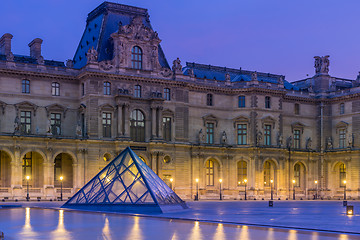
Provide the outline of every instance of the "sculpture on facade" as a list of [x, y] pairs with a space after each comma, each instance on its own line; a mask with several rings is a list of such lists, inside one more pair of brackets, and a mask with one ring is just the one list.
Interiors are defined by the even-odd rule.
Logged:
[[227, 136], [225, 131], [223, 131], [221, 138], [221, 143], [225, 145], [226, 143], [227, 145]]
[[159, 40], [158, 35], [158, 33], [154, 31], [150, 28], [144, 25], [143, 22], [143, 18], [140, 16], [135, 16], [132, 20], [130, 24], [126, 25], [122, 25], [122, 22], [119, 22], [119, 28], [118, 33], [122, 34], [126, 34], [129, 38], [133, 39], [149, 41], [154, 39]]
[[278, 135], [277, 142], [278, 147], [282, 147], [283, 145], [283, 137], [281, 133], [279, 131]]
[[194, 72], [195, 71], [191, 68], [189, 68], [188, 71], [188, 75], [191, 77], [195, 77]]
[[257, 72], [255, 71], [256, 72], [252, 72], [251, 77], [251, 81], [257, 81]]
[[178, 57], [177, 59], [173, 61], [173, 64], [172, 69], [175, 74], [180, 73], [182, 73], [182, 68], [181, 61]]
[[226, 73], [225, 75], [225, 79], [228, 83], [229, 82], [231, 81], [231, 77], [229, 73]]
[[14, 60], [14, 56], [12, 52], [10, 52], [10, 53], [6, 55], [6, 60], [9, 61], [13, 62]]
[[310, 136], [308, 139], [307, 137], [306, 144], [306, 148], [307, 150], [311, 150], [312, 144], [312, 140]]
[[20, 120], [18, 116], [16, 116], [14, 122], [14, 133], [18, 133], [20, 130]]
[[329, 70], [329, 55], [327, 55], [322, 57], [318, 56], [315, 56], [315, 63], [314, 65], [316, 74], [320, 73], [324, 74], [328, 74]]
[[79, 120], [76, 127], [76, 133], [77, 137], [81, 137], [82, 135], [82, 128]]
[[293, 142], [292, 136], [289, 136], [287, 139], [286, 147], [289, 149], [292, 147], [292, 140]]
[[52, 135], [52, 130], [51, 121], [49, 117], [47, 120], [46, 131], [47, 135]]
[[43, 56], [39, 56], [37, 60], [37, 63], [40, 65], [44, 65], [45, 63], [44, 57]]
[[327, 142], [327, 148], [328, 150], [333, 149], [333, 147], [332, 138], [330, 137], [328, 137]]
[[198, 138], [199, 144], [203, 143], [205, 139], [205, 137], [203, 133], [203, 131], [204, 130], [200, 129], [198, 134]]
[[74, 66], [73, 60], [69, 59], [66, 61], [66, 67], [69, 68], [73, 68]]
[[262, 132], [260, 131], [258, 131], [256, 135], [256, 144], [259, 145], [261, 144], [262, 138]]
[[353, 134], [350, 134], [348, 140], [348, 147], [351, 148], [353, 147]]
[[96, 63], [98, 58], [98, 54], [94, 47], [93, 47], [89, 49], [86, 55], [87, 59], [87, 63]]

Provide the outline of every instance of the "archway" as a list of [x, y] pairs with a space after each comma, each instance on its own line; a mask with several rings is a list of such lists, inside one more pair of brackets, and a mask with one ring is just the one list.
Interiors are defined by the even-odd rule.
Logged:
[[220, 172], [220, 166], [217, 160], [212, 158], [210, 159], [208, 159], [205, 163], [205, 183], [207, 188], [215, 187], [219, 186]]
[[62, 175], [63, 179], [62, 181], [63, 187], [64, 188], [73, 188], [73, 159], [70, 154], [64, 153], [60, 153], [55, 157], [54, 162], [54, 186], [58, 188], [59, 187], [61, 186], [61, 182], [60, 178]]
[[11, 159], [10, 155], [4, 151], [0, 151], [0, 187], [10, 187], [11, 185], [11, 164], [10, 166]]
[[267, 188], [267, 187], [270, 188], [271, 186], [271, 181], [273, 181], [272, 185], [275, 190], [276, 186], [277, 180], [276, 170], [276, 166], [273, 160], [267, 160], [264, 162], [263, 169], [263, 177], [264, 187]]
[[[22, 163], [22, 185], [25, 186], [29, 183], [29, 186], [35, 188], [39, 188], [43, 187], [44, 179], [44, 175], [43, 164], [44, 160], [40, 153], [33, 151], [29, 152], [28, 152], [23, 156]], [[29, 180], [27, 180], [27, 177], [29, 177]]]
[[300, 162], [298, 162], [294, 165], [294, 169], [293, 170], [294, 172], [293, 176], [293, 180], [295, 180], [295, 182], [294, 186], [298, 188], [297, 189], [302, 191], [306, 189], [306, 170], [304, 164]]

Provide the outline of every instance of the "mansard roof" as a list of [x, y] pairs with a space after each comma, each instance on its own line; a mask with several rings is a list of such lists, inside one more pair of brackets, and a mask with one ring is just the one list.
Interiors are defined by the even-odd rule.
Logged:
[[[185, 62], [187, 63], [183, 70], [184, 75], [189, 75], [189, 69], [192, 69], [196, 79], [211, 79], [221, 81], [225, 81], [225, 74], [230, 74], [230, 82], [243, 82], [241, 81], [247, 82], [251, 81], [251, 76], [254, 72], [240, 69], [236, 69], [224, 67], [215, 66], [202, 64]], [[267, 73], [257, 72], [257, 80], [260, 81], [275, 84], [277, 84], [280, 77], [283, 76], [274, 74]], [[284, 87], [289, 90], [298, 90], [298, 88], [292, 84], [285, 80], [284, 81]]]
[[[14, 62], [23, 63], [38, 64], [37, 59], [29, 56], [22, 55], [18, 55], [14, 54]], [[65, 67], [64, 62], [51, 60], [44, 60], [44, 65], [48, 66], [59, 67]], [[2, 61], [6, 61], [6, 55], [0, 55], [0, 60]]]
[[[129, 25], [135, 16], [139, 16], [142, 18], [144, 26], [148, 27], [152, 29], [150, 22], [148, 13], [146, 9], [121, 4], [106, 2], [104, 2], [91, 12], [88, 15], [86, 27], [73, 59], [75, 68], [81, 68], [86, 65], [87, 61], [86, 55], [87, 51], [93, 47], [98, 53], [98, 61], [111, 60], [113, 57], [113, 47], [111, 41], [110, 35], [118, 31], [119, 29], [119, 24], [123, 26]], [[159, 62], [162, 67], [169, 68], [169, 65], [165, 57], [165, 55], [160, 45], [158, 48]]]

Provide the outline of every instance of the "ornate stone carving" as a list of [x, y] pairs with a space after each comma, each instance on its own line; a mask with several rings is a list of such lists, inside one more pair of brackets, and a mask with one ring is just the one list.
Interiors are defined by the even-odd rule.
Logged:
[[307, 137], [306, 144], [306, 148], [307, 150], [311, 150], [312, 146], [312, 140], [310, 136], [308, 139]]
[[318, 56], [315, 56], [315, 63], [314, 65], [316, 74], [328, 74], [329, 70], [329, 55], [327, 55], [322, 57]]
[[286, 146], [289, 150], [292, 146], [292, 140], [293, 142], [292, 136], [289, 136], [287, 139]]
[[260, 131], [259, 130], [256, 134], [256, 145], [260, 146], [259, 145], [261, 144], [262, 139], [263, 135], [262, 137], [262, 132]]
[[351, 148], [353, 147], [353, 142], [354, 138], [353, 140], [354, 136], [353, 134], [349, 134], [348, 141], [348, 147]]
[[203, 143], [205, 140], [205, 135], [203, 133], [203, 129], [200, 129], [198, 135], [198, 140], [199, 144]]
[[14, 61], [14, 56], [12, 52], [10, 52], [10, 53], [6, 55], [6, 60], [12, 62]]
[[191, 77], [195, 77], [194, 72], [195, 71], [191, 68], [189, 68], [188, 71], [188, 75]]
[[155, 39], [159, 39], [158, 37], [158, 33], [150, 28], [144, 25], [143, 23], [143, 19], [141, 16], [137, 16], [132, 19], [132, 22], [128, 25], [123, 26], [121, 22], [121, 24], [119, 24], [119, 29], [118, 33], [121, 34], [125, 34], [130, 38], [134, 39], [147, 41]]
[[14, 120], [14, 132], [15, 134], [20, 132], [20, 120], [18, 116], [16, 116]]
[[44, 57], [43, 56], [39, 56], [37, 59], [37, 63], [40, 65], [44, 65], [45, 63]]
[[86, 55], [87, 59], [87, 63], [96, 63], [98, 58], [98, 53], [94, 48], [93, 46], [92, 48], [91, 48], [88, 50]]
[[76, 131], [76, 136], [78, 137], [82, 137], [82, 128], [80, 122], [80, 121], [77, 122]]
[[106, 61], [102, 61], [99, 63], [100, 69], [107, 71], [111, 70], [114, 66], [113, 65], [111, 60], [104, 60]]
[[164, 77], [169, 77], [173, 75], [171, 74], [173, 74], [171, 70], [167, 68], [162, 68], [160, 72], [160, 76], [161, 75]]
[[257, 76], [257, 72], [256, 71], [252, 73], [251, 76], [251, 81], [258, 81]]
[[66, 67], [69, 68], [73, 68], [74, 66], [73, 61], [70, 59], [69, 58], [66, 62]]
[[282, 147], [283, 145], [283, 137], [281, 133], [278, 133], [277, 142], [278, 147]]
[[332, 138], [330, 137], [328, 137], [327, 142], [327, 149], [329, 150], [333, 149], [333, 147]]
[[175, 74], [182, 74], [182, 68], [181, 61], [178, 57], [177, 59], [173, 61], [173, 64], [172, 69]]
[[221, 138], [221, 144], [225, 145], [226, 143], [227, 145], [227, 136], [225, 131], [223, 131]]

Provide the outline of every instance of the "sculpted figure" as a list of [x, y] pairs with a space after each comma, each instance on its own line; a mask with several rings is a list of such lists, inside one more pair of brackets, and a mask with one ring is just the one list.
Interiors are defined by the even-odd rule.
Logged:
[[69, 58], [66, 62], [66, 67], [71, 68], [73, 68], [74, 65], [72, 60], [70, 59]]
[[82, 130], [80, 122], [78, 122], [76, 128], [76, 133], [77, 137], [81, 137], [82, 135]]
[[292, 139], [293, 141], [292, 136], [289, 136], [287, 139], [287, 148], [290, 149], [292, 145]]
[[39, 56], [37, 60], [37, 63], [40, 65], [44, 65], [45, 63], [44, 57], [43, 56]]
[[258, 131], [256, 135], [256, 144], [259, 145], [261, 144], [262, 136], [262, 132], [260, 131]]
[[306, 148], [307, 150], [311, 150], [312, 144], [312, 139], [309, 137], [306, 141]]
[[6, 60], [8, 61], [12, 61], [10, 62], [14, 61], [14, 56], [12, 52], [10, 52], [7, 56], [6, 54]]
[[172, 70], [176, 73], [182, 72], [182, 67], [181, 62], [179, 58], [177, 58], [177, 59], [173, 61], [173, 63]]
[[229, 73], [226, 73], [225, 76], [225, 80], [228, 82], [230, 82], [231, 78]]
[[49, 117], [47, 120], [47, 126], [46, 131], [47, 135], [52, 135], [52, 130], [51, 121]]
[[278, 146], [281, 147], [283, 146], [283, 138], [282, 134], [278, 133]]
[[14, 133], [18, 133], [20, 130], [20, 121], [18, 116], [16, 116], [14, 122]]
[[350, 134], [348, 140], [348, 147], [351, 148], [353, 147], [353, 134]]
[[87, 62], [90, 63], [95, 63], [97, 62], [98, 54], [96, 50], [95, 51], [94, 47], [93, 47], [89, 49], [86, 55], [87, 59]]
[[225, 131], [223, 131], [221, 139], [221, 143], [224, 144], [228, 143], [227, 142], [227, 136]]
[[188, 74], [190, 77], [194, 77], [195, 76], [194, 73], [193, 69], [191, 68], [189, 69], [188, 70]]
[[251, 81], [257, 81], [257, 72], [256, 71], [252, 73], [251, 76]]
[[332, 138], [330, 137], [328, 137], [327, 144], [327, 149], [333, 149]]
[[203, 143], [205, 139], [205, 137], [202, 131], [202, 130], [201, 128], [198, 134], [198, 137], [199, 143]]
[[314, 65], [316, 74], [317, 73], [323, 73], [327, 74], [329, 71], [329, 55], [328, 55], [321, 57], [317, 56], [313, 57], [315, 58], [315, 63]]

